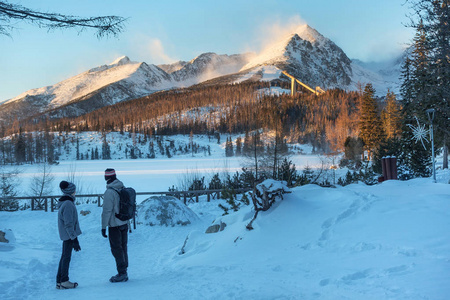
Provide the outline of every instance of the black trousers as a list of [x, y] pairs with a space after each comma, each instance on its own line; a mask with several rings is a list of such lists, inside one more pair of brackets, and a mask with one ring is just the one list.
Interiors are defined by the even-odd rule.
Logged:
[[115, 259], [116, 263], [117, 270], [119, 274], [123, 274], [127, 273], [128, 263], [127, 245], [128, 239], [128, 225], [126, 224], [121, 226], [115, 227], [109, 227], [109, 239], [112, 253]]
[[64, 282], [69, 280], [69, 268], [73, 246], [73, 240], [70, 239], [68, 240], [63, 241], [62, 250], [62, 254], [60, 260], [57, 274], [56, 278], [56, 282], [59, 283]]

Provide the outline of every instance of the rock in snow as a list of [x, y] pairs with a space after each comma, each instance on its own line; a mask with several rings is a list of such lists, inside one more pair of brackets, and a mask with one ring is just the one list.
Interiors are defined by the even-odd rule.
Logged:
[[179, 225], [184, 226], [199, 220], [198, 216], [188, 207], [183, 202], [176, 198], [171, 196], [152, 196], [138, 205], [137, 212], [138, 218], [137, 223], [152, 226], [171, 226], [171, 227]]

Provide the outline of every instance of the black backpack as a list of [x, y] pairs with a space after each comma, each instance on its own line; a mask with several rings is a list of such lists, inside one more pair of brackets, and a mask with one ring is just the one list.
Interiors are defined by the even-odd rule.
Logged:
[[131, 219], [135, 217], [136, 209], [136, 193], [134, 189], [130, 187], [123, 187], [122, 189], [118, 190], [114, 189], [119, 195], [120, 199], [119, 204], [119, 213], [114, 215], [116, 216], [115, 217], [122, 221], [126, 221]]

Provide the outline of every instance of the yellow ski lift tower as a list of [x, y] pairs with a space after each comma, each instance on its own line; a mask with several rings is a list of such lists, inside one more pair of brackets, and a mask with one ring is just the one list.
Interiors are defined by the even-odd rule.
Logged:
[[296, 82], [310, 91], [316, 95], [318, 95], [325, 92], [325, 91], [318, 86], [316, 86], [315, 90], [300, 81], [285, 71], [282, 71], [282, 75], [283, 74], [289, 78], [291, 79], [291, 96], [294, 96], [296, 93], [297, 92], [296, 87]]

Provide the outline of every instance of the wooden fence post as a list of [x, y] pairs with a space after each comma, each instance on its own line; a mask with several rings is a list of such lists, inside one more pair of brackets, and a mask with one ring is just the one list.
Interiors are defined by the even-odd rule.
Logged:
[[44, 204], [45, 212], [48, 212], [48, 198], [44, 198]]

